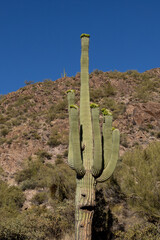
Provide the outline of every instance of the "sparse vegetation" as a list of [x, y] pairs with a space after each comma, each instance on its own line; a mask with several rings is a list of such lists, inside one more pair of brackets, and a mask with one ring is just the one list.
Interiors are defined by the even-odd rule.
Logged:
[[156, 240], [160, 239], [160, 226], [156, 224], [156, 225], [152, 223], [146, 223], [145, 225], [139, 224], [135, 224], [133, 227], [129, 228], [127, 232], [124, 232], [120, 231], [116, 233], [116, 240], [134, 240], [132, 239], [139, 240]]
[[37, 193], [37, 194], [33, 196], [32, 201], [33, 204], [38, 205], [42, 204], [49, 199], [48, 198], [48, 197], [46, 192], [41, 192]]
[[52, 128], [51, 134], [47, 143], [50, 147], [55, 147], [59, 145], [60, 143], [61, 145], [61, 141], [60, 134], [59, 134], [57, 129], [56, 128]]
[[154, 81], [152, 77], [146, 73], [142, 73], [144, 74], [141, 74], [141, 77], [139, 83], [138, 81], [138, 86], [136, 86], [135, 91], [135, 97], [136, 97], [145, 102], [151, 99], [151, 95], [153, 94], [150, 94], [154, 91], [156, 91], [156, 86], [157, 88], [159, 84], [160, 85], [157, 81]]
[[52, 158], [52, 154], [49, 154], [47, 151], [43, 150], [38, 150], [40, 151], [36, 152], [37, 157], [38, 155], [38, 160], [42, 161], [43, 163], [45, 159], [51, 160], [50, 159]]
[[120, 140], [121, 145], [125, 147], [126, 149], [128, 146], [127, 135], [125, 133], [121, 133]]
[[[74, 214], [72, 205], [70, 203], [60, 206], [56, 206], [53, 215], [53, 212], [48, 210], [44, 207], [32, 207], [32, 208], [22, 212], [23, 213], [19, 214], [14, 218], [11, 217], [9, 218], [5, 216], [3, 219], [1, 217], [0, 224], [0, 239], [7, 240], [19, 239], [22, 240], [41, 240], [53, 238], [53, 237], [58, 240], [61, 237], [66, 233], [70, 233], [73, 229]], [[70, 211], [67, 210], [70, 209]]]
[[58, 199], [62, 200], [66, 198], [67, 199], [72, 199], [75, 188], [74, 174], [73, 173], [66, 164], [62, 162], [58, 164], [55, 166], [43, 164], [41, 161], [37, 160], [38, 161], [34, 161], [28, 162], [28, 167], [25, 169], [21, 171], [17, 172], [15, 179], [20, 185], [23, 190], [29, 189], [42, 188], [50, 188], [52, 197]]
[[117, 167], [117, 174], [115, 173], [116, 178], [121, 188], [122, 192], [126, 194], [127, 200], [131, 206], [132, 206], [142, 213], [147, 216], [158, 218], [160, 217], [160, 200], [159, 202], [160, 196], [160, 174], [159, 176], [160, 168], [160, 142], [151, 143], [147, 148], [143, 150], [138, 146], [135, 150], [126, 152], [120, 165], [119, 170]]
[[[28, 84], [14, 93], [11, 93], [5, 96], [0, 96], [0, 152], [4, 170], [0, 167], [0, 239], [4, 240], [21, 239], [46, 240], [50, 238], [54, 238], [58, 240], [64, 234], [68, 232], [73, 232], [74, 214], [74, 203], [75, 179], [73, 171], [64, 163], [68, 155], [68, 134], [67, 121], [68, 117], [66, 96], [64, 94], [68, 88], [74, 88], [76, 91], [76, 97], [79, 96], [80, 76], [78, 73], [75, 77], [66, 78], [64, 84], [59, 84], [59, 80], [55, 82], [47, 79], [42, 83]], [[145, 220], [145, 224], [134, 225], [132, 222], [132, 227], [127, 226], [128, 230], [122, 229], [118, 232], [114, 232], [116, 235], [115, 239], [133, 240], [156, 240], [160, 238], [158, 225], [160, 212], [159, 177], [160, 168], [159, 164], [160, 148], [159, 142], [151, 144], [144, 151], [140, 146], [157, 138], [158, 142], [160, 138], [159, 126], [157, 124], [159, 116], [157, 112], [150, 113], [150, 109], [145, 108], [148, 101], [159, 103], [160, 79], [159, 77], [150, 72], [140, 73], [135, 70], [129, 70], [123, 73], [116, 71], [112, 71], [104, 73], [100, 70], [96, 70], [89, 75], [92, 80], [91, 101], [96, 103], [100, 103], [100, 109], [104, 107], [112, 111], [116, 126], [123, 128], [121, 136], [121, 145], [128, 148], [124, 156], [120, 156], [119, 166], [116, 170], [111, 188], [106, 187], [103, 194], [116, 194], [116, 202], [121, 193], [124, 197], [122, 202], [134, 212], [138, 212], [142, 221]], [[141, 125], [133, 125], [133, 115], [128, 106], [134, 108], [135, 104], [139, 108], [139, 102], [142, 102], [145, 114], [150, 114], [153, 118], [150, 123], [146, 117]], [[98, 217], [101, 221], [94, 227], [100, 231], [106, 230], [108, 218], [106, 206], [102, 198], [98, 207]], [[10, 167], [10, 157], [13, 157], [12, 163], [14, 167], [22, 167], [23, 161], [16, 163], [16, 159], [22, 158], [18, 153], [25, 148], [22, 155], [27, 162], [24, 163], [24, 169], [14, 174], [10, 173]], [[25, 194], [28, 192], [34, 192], [29, 209], [22, 208], [25, 200]], [[8, 186], [6, 182], [10, 179], [14, 181], [15, 177], [18, 186]], [[113, 205], [115, 204], [112, 198], [107, 196]], [[138, 132], [142, 133], [138, 138], [136, 134]], [[118, 223], [113, 215], [113, 222]], [[128, 123], [124, 127], [124, 121]], [[132, 152], [128, 149], [132, 146]], [[120, 193], [116, 191], [118, 186]], [[79, 105], [78, 99], [75, 103]], [[52, 163], [55, 158], [55, 164]], [[57, 145], [58, 149], [54, 149]], [[62, 148], [61, 152], [58, 151]]]
[[13, 215], [20, 211], [21, 207], [22, 207], [25, 200], [25, 198], [23, 192], [17, 187], [13, 186], [9, 187], [6, 183], [1, 180], [0, 181], [0, 212], [1, 214], [5, 213], [7, 215]]
[[5, 137], [9, 132], [9, 129], [5, 128], [4, 127], [1, 131], [1, 136]]

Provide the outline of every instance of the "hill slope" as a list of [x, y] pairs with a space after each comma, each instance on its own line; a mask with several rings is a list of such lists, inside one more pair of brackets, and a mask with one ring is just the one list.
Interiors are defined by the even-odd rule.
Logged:
[[[20, 215], [19, 210], [23, 209], [30, 211], [31, 207], [40, 206], [45, 206], [55, 212], [55, 206], [61, 209], [63, 204], [64, 210], [63, 214], [71, 217], [73, 223], [74, 201], [74, 191], [75, 187], [74, 174], [66, 165], [68, 144], [68, 135], [69, 125], [68, 120], [67, 101], [65, 92], [69, 89], [76, 89], [77, 104], [79, 104], [80, 86], [80, 75], [78, 72], [75, 77], [67, 77], [59, 79], [55, 81], [48, 80], [26, 86], [1, 98], [0, 103], [0, 155], [1, 177], [2, 181], [17, 189], [21, 189], [25, 197], [15, 215], [15, 219]], [[160, 140], [160, 68], [147, 71], [141, 74], [132, 70], [122, 73], [116, 71], [112, 72], [104, 72], [96, 70], [90, 74], [90, 91], [91, 101], [99, 104], [101, 108], [105, 107], [110, 109], [113, 113], [114, 119], [113, 125], [120, 129], [121, 135], [120, 158], [129, 149], [133, 149], [137, 146], [147, 147], [149, 143]], [[107, 204], [112, 202], [113, 196], [117, 201], [119, 208], [125, 209], [127, 203], [122, 190], [122, 186], [111, 186], [112, 180], [108, 187], [111, 190], [107, 194], [109, 201]], [[134, 220], [126, 221], [123, 211], [118, 214], [114, 207], [111, 211], [114, 228], [127, 230], [128, 226]], [[137, 218], [138, 222], [142, 223], [145, 219], [135, 215], [133, 210], [127, 209], [127, 219]], [[67, 203], [72, 205], [72, 211], [67, 215], [66, 210]], [[67, 179], [64, 177], [62, 181], [61, 174], [71, 179], [71, 184], [67, 186]], [[32, 239], [48, 239], [40, 236]], [[98, 193], [101, 194], [102, 189], [106, 187], [101, 186]], [[46, 227], [43, 232], [48, 231]], [[63, 181], [63, 190], [61, 185]], [[54, 233], [53, 236], [59, 236]], [[102, 116], [100, 120], [102, 124]], [[21, 239], [29, 239], [25, 237]], [[73, 231], [72, 226], [70, 231]]]

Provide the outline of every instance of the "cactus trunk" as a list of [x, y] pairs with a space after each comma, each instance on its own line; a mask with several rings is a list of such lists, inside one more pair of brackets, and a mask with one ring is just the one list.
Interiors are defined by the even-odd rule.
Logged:
[[88, 72], [89, 64], [88, 50], [89, 46], [89, 37], [84, 35], [81, 39], [81, 80], [80, 103], [80, 129], [81, 139], [82, 157], [83, 165], [86, 171], [84, 178], [77, 179], [76, 200], [76, 210], [75, 219], [76, 223], [75, 226], [76, 240], [84, 239], [89, 240], [91, 239], [91, 235], [92, 221], [94, 211], [95, 201], [95, 180], [91, 173], [91, 167], [93, 163], [93, 139], [92, 132], [91, 115], [90, 108], [89, 85], [89, 70]]
[[69, 138], [69, 145], [68, 162], [70, 167], [76, 171], [77, 175], [77, 183], [75, 203], [76, 203], [75, 220], [75, 240], [91, 240], [92, 236], [92, 222], [95, 205], [95, 199], [96, 183], [106, 181], [112, 174], [115, 168], [118, 157], [119, 147], [119, 132], [117, 129], [112, 132], [112, 118], [111, 114], [107, 109], [103, 109], [104, 120], [103, 127], [103, 141], [101, 141], [101, 133], [99, 123], [99, 109], [97, 104], [90, 104], [89, 87], [89, 59], [88, 55], [89, 43], [89, 34], [81, 34], [81, 79], [80, 102], [80, 127], [79, 129], [78, 114], [78, 107], [74, 103], [74, 90], [68, 90], [69, 118], [70, 129]]

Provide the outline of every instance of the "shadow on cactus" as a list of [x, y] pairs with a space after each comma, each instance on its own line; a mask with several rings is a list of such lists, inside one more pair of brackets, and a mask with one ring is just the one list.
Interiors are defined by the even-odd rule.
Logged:
[[[89, 83], [89, 72], [88, 74], [89, 62], [88, 52], [89, 46], [89, 34], [81, 34], [81, 79], [80, 102], [80, 114], [78, 106], [75, 105], [75, 95], [74, 90], [67, 90], [68, 98], [69, 124], [70, 125], [69, 140], [68, 162], [70, 167], [75, 170], [77, 177], [76, 200], [75, 225], [75, 240], [90, 240], [92, 233], [92, 222], [95, 206], [95, 199], [96, 183], [106, 181], [112, 174], [115, 168], [119, 152], [119, 137], [120, 139], [119, 129], [112, 129], [112, 115], [110, 111], [102, 108], [103, 120], [102, 135], [99, 122], [99, 106], [94, 103], [90, 104]], [[79, 120], [79, 114], [80, 116], [80, 123]]]

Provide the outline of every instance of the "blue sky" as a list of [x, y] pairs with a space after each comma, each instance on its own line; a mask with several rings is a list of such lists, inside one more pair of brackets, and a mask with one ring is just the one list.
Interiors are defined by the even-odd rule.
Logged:
[[80, 42], [80, 37], [81, 33], [88, 33], [91, 35], [90, 40], [90, 51], [89, 49], [90, 62], [89, 71], [91, 72], [96, 69], [107, 71], [112, 70], [125, 71], [131, 69], [135, 69], [141, 72], [153, 68], [159, 67], [160, 57], [160, 0], [61, 0], [0, 0], [0, 94], [5, 94], [17, 90], [25, 85], [24, 80], [38, 82], [48, 78], [54, 80], [60, 78], [64, 68], [67, 72], [67, 76], [73, 76], [80, 71], [80, 53], [81, 49]]

